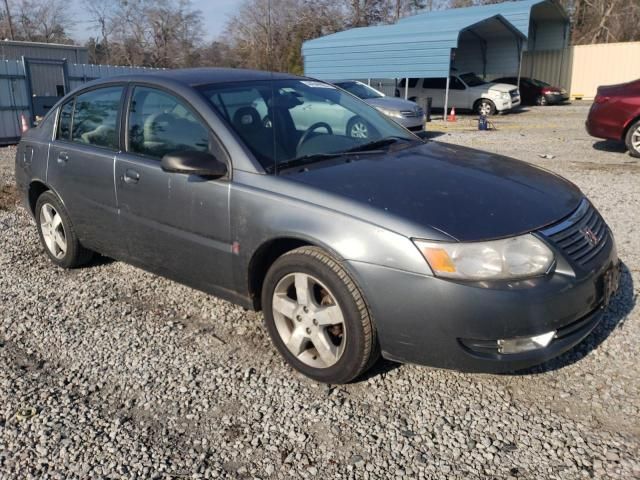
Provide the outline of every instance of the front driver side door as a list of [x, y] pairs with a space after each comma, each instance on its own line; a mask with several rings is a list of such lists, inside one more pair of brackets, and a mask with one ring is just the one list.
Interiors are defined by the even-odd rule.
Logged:
[[229, 178], [213, 180], [192, 175], [164, 172], [161, 167], [161, 159], [166, 153], [189, 150], [208, 151], [221, 160], [229, 163], [224, 150], [202, 120], [186, 102], [172, 94], [162, 90], [144, 86], [134, 86], [129, 96], [125, 126], [127, 132], [125, 145], [127, 150], [117, 156], [115, 171], [117, 196], [122, 225], [127, 236], [130, 261], [146, 269], [213, 293], [220, 288], [227, 290], [232, 288], [229, 212]]

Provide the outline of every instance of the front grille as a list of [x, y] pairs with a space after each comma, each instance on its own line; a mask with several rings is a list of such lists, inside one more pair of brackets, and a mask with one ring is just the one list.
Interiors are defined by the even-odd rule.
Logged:
[[509, 92], [512, 99], [518, 98], [520, 95], [519, 96], [519, 91], [518, 89], [514, 89]]
[[598, 212], [587, 200], [583, 200], [577, 210], [567, 219], [555, 225], [540, 232], [551, 241], [573, 261], [583, 266], [596, 257], [609, 241], [609, 232], [606, 224]]
[[419, 107], [416, 108], [412, 110], [404, 110], [400, 112], [403, 117], [406, 118], [414, 118], [421, 117], [423, 114], [423, 109]]

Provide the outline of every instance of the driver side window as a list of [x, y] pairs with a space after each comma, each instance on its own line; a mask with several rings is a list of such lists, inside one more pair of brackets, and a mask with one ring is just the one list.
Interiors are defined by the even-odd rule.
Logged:
[[184, 102], [172, 95], [153, 88], [141, 87], [135, 87], [128, 112], [128, 151], [158, 159], [171, 152], [192, 150], [205, 152], [209, 151], [209, 133], [207, 129]]

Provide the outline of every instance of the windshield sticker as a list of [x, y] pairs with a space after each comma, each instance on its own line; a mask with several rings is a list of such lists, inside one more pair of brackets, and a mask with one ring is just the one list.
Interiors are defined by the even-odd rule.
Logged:
[[325, 88], [334, 89], [336, 88], [332, 85], [331, 85], [316, 81], [301, 81], [301, 83], [313, 88]]

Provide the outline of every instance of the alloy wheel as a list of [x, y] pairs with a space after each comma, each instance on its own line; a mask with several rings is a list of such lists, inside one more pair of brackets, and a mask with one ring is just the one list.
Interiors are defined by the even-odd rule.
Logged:
[[480, 114], [483, 115], [487, 116], [490, 115], [491, 111], [491, 105], [485, 102], [481, 102], [479, 110]]
[[367, 125], [363, 122], [355, 122], [352, 126], [350, 130], [350, 136], [354, 138], [367, 138], [369, 137], [368, 133], [368, 129]]
[[631, 135], [631, 145], [636, 152], [640, 152], [640, 124]]
[[57, 259], [63, 258], [67, 251], [67, 240], [61, 215], [56, 211], [55, 207], [48, 203], [42, 205], [40, 212], [40, 227], [45, 244], [50, 253]]
[[277, 284], [273, 294], [272, 306], [276, 329], [286, 347], [298, 360], [309, 366], [316, 368], [327, 368], [336, 364], [344, 353], [346, 342], [346, 332], [344, 315], [332, 292], [319, 280], [308, 274], [295, 272], [284, 276]]

